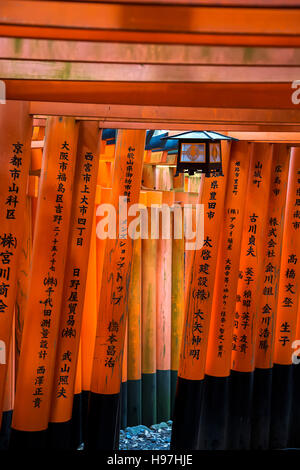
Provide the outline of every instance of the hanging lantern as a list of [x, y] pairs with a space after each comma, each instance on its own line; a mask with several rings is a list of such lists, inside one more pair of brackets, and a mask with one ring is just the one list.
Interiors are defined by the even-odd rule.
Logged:
[[190, 175], [194, 175], [194, 173], [203, 173], [207, 176], [213, 176], [223, 175], [222, 166], [221, 141], [224, 140], [237, 140], [237, 139], [214, 132], [202, 131], [197, 131], [191, 132], [189, 131], [175, 135], [161, 138], [161, 140], [178, 140], [178, 152], [176, 172], [175, 176], [177, 176], [181, 173], [187, 173]]

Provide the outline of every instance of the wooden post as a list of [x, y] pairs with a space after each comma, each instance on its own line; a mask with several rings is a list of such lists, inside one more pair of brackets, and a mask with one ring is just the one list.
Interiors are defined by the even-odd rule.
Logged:
[[147, 192], [148, 228], [148, 238], [142, 240], [142, 424], [149, 426], [157, 422], [156, 374], [156, 314], [157, 292], [156, 274], [157, 266], [157, 239], [151, 238], [151, 222], [152, 222], [150, 206], [153, 204], [161, 205], [162, 197], [162, 192]]
[[40, 185], [29, 287], [17, 381], [15, 405], [13, 419], [12, 446], [18, 448], [37, 448], [45, 446], [46, 434], [50, 412], [54, 372], [63, 286], [65, 262], [67, 252], [73, 178], [74, 174], [77, 139], [77, 126], [73, 118], [49, 117], [47, 126]]
[[103, 188], [97, 185], [97, 189], [99, 193], [99, 200], [96, 201], [96, 269], [97, 274], [96, 278], [97, 282], [97, 312], [99, 307], [101, 287], [102, 281], [103, 268], [103, 264], [105, 252], [105, 248], [107, 239], [106, 238], [102, 239], [97, 236], [97, 227], [98, 223], [101, 219], [100, 215], [98, 215], [98, 207], [100, 211], [101, 204], [109, 204], [111, 199], [111, 188]]
[[134, 241], [133, 256], [128, 301], [128, 417], [128, 426], [135, 426], [141, 424], [142, 416], [142, 397], [141, 368], [141, 295], [141, 250], [142, 242], [140, 237]]
[[121, 395], [121, 428], [124, 429], [127, 427], [127, 406], [128, 390], [127, 375], [128, 353], [128, 319], [127, 321], [125, 331], [124, 347], [122, 365], [122, 372]]
[[274, 152], [271, 173], [271, 183], [269, 203], [267, 217], [267, 230], [265, 242], [265, 253], [263, 263], [263, 276], [260, 291], [260, 297], [258, 305], [258, 317], [256, 339], [255, 363], [253, 397], [251, 432], [251, 448], [258, 449], [269, 449], [269, 443], [271, 408], [272, 376], [274, 334], [278, 294], [281, 252], [282, 248], [283, 225], [285, 210], [290, 150], [286, 144], [274, 144]]
[[292, 344], [296, 337], [297, 310], [299, 301], [300, 275], [300, 238], [299, 234], [300, 218], [300, 213], [298, 209], [300, 184], [300, 148], [292, 148], [291, 152], [286, 203], [280, 274], [274, 349], [274, 360], [272, 390], [271, 425], [270, 434], [270, 448], [281, 448], [287, 446], [292, 402], [292, 352], [293, 354]]
[[1, 131], [0, 154], [0, 210], [1, 223], [0, 236], [0, 278], [1, 282], [0, 295], [0, 421], [0, 430], [2, 415], [5, 385], [6, 381], [8, 357], [10, 349], [13, 317], [15, 304], [18, 267], [23, 235], [23, 224], [25, 215], [27, 182], [30, 162], [30, 152], [32, 125], [32, 120], [29, 116], [29, 102], [8, 101], [5, 105], [0, 103], [0, 127]]
[[89, 395], [91, 387], [91, 380], [93, 360], [95, 340], [96, 339], [97, 317], [98, 308], [97, 293], [97, 272], [96, 249], [96, 218], [94, 212], [94, 216], [90, 247], [86, 285], [85, 294], [81, 333], [81, 345], [82, 367], [82, 410], [83, 442], [86, 443], [87, 437], [87, 427], [88, 407]]
[[24, 231], [22, 243], [22, 247], [19, 260], [19, 265], [17, 279], [17, 288], [15, 308], [15, 320], [16, 330], [15, 328], [16, 338], [15, 365], [16, 373], [17, 375], [20, 354], [22, 335], [24, 323], [24, 318], [28, 292], [28, 285], [30, 270], [32, 250], [32, 204], [31, 197], [27, 194], [26, 199], [25, 215], [23, 227]]
[[213, 450], [226, 449], [227, 437], [227, 427], [229, 396], [229, 379], [231, 362], [232, 334], [238, 277], [245, 201], [249, 167], [251, 145], [247, 142], [232, 142], [231, 147], [226, 196], [224, 205], [223, 226], [220, 239], [212, 311], [212, 315], [209, 336], [206, 362], [203, 407], [201, 414], [200, 443], [200, 449]]
[[79, 446], [83, 443], [83, 419], [82, 406], [83, 402], [82, 397], [82, 362], [81, 343], [80, 339], [77, 361], [75, 381], [74, 388], [74, 394], [70, 429], [71, 427], [70, 449], [77, 450]]
[[55, 448], [70, 448], [72, 429], [71, 423], [75, 381], [81, 329], [81, 325], [88, 265], [88, 258], [94, 214], [98, 167], [98, 148], [100, 141], [99, 123], [95, 121], [80, 121], [79, 126], [79, 134], [74, 182], [72, 190], [73, 195], [72, 200], [70, 230], [66, 259], [63, 292], [62, 297], [60, 319], [55, 368], [49, 430], [49, 441], [51, 446]]
[[118, 418], [120, 410], [120, 391], [122, 372], [122, 359], [126, 325], [128, 289], [130, 278], [133, 244], [133, 240], [128, 238], [127, 231], [127, 213], [123, 214], [119, 211], [119, 198], [127, 197], [128, 209], [139, 201], [145, 140], [145, 131], [135, 130], [120, 130], [117, 137], [111, 204], [116, 212], [117, 238], [107, 238], [105, 249], [100, 299], [92, 376], [89, 418], [88, 449], [114, 449], [118, 444]]
[[[160, 213], [159, 221], [160, 227], [160, 235], [157, 245], [157, 269], [156, 273], [157, 291], [156, 320], [156, 363], [157, 385], [157, 422], [167, 422], [170, 418], [171, 406], [170, 402], [171, 392], [171, 310], [172, 282], [172, 225], [171, 212], [168, 208], [174, 204], [174, 192], [162, 191], [162, 204], [167, 208], [166, 215]], [[170, 233], [164, 234], [164, 229], [163, 224], [170, 224]], [[168, 220], [164, 220], [166, 216]]]
[[204, 234], [203, 247], [195, 251], [188, 286], [188, 292], [186, 298], [184, 331], [182, 338], [181, 351], [174, 411], [171, 448], [175, 450], [182, 449], [197, 449], [201, 409], [201, 404], [209, 328], [212, 304], [220, 229], [222, 219], [228, 169], [230, 144], [222, 142], [223, 166], [224, 177], [215, 177], [205, 178], [202, 197], [198, 202], [204, 204]]
[[[172, 237], [172, 268], [171, 315], [171, 417], [173, 413], [175, 397], [177, 378], [179, 363], [180, 349], [184, 317], [184, 247], [185, 246], [183, 229], [181, 238]], [[173, 218], [173, 228], [174, 226], [174, 218], [176, 217], [175, 212], [172, 214]], [[183, 216], [182, 218], [182, 225], [183, 223]]]
[[15, 349], [15, 320], [13, 320], [12, 336], [11, 339], [9, 355], [8, 360], [8, 365], [5, 385], [3, 406], [2, 425], [0, 432], [0, 450], [8, 450], [11, 430], [11, 424], [14, 405], [15, 391]]
[[299, 447], [300, 441], [300, 413], [299, 404], [300, 382], [300, 346], [300, 301], [298, 301], [297, 325], [296, 330], [296, 343], [293, 348], [294, 356], [293, 370], [292, 375], [293, 379], [292, 388], [293, 386], [292, 395], [291, 418], [290, 423], [289, 438], [288, 443], [288, 447]]
[[252, 149], [244, 217], [240, 264], [240, 278], [238, 283], [236, 308], [233, 333], [233, 343], [230, 386], [230, 392], [228, 442], [229, 448], [239, 448], [246, 449], [250, 448], [251, 428], [251, 408], [252, 402], [253, 380], [257, 316], [257, 306], [261, 296], [260, 286], [263, 273], [264, 245], [264, 239], [266, 228], [273, 150], [273, 144], [262, 144], [254, 143]]

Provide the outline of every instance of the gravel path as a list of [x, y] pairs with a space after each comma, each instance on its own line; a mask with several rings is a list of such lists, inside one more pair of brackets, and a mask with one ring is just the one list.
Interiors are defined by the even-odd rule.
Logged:
[[168, 421], [167, 423], [163, 422], [162, 423], [153, 425], [149, 428], [143, 425], [132, 427], [128, 427], [120, 432], [120, 443], [119, 450], [169, 450], [170, 446], [170, 442], [172, 425], [172, 421]]

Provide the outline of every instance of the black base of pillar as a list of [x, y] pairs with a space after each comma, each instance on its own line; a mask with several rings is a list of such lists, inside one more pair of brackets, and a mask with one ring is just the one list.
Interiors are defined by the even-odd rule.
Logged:
[[284, 365], [274, 364], [273, 369], [272, 391], [271, 414], [270, 439], [270, 448], [275, 449], [286, 448], [288, 444], [292, 401], [293, 382], [292, 381], [293, 365]]
[[8, 450], [11, 431], [12, 411], [4, 411], [2, 415], [2, 423], [0, 433], [0, 450]]
[[178, 371], [176, 370], [171, 370], [171, 420], [172, 418], [174, 409], [175, 401], [176, 390], [177, 382]]
[[204, 380], [189, 380], [178, 377], [173, 417], [173, 421], [171, 443], [171, 451], [184, 450], [198, 450], [199, 429], [201, 410], [203, 387]]
[[117, 450], [119, 441], [120, 411], [120, 394], [114, 394], [110, 395], [98, 394], [91, 392], [89, 405], [88, 424], [88, 429], [87, 450]]
[[227, 432], [228, 416], [229, 394], [229, 377], [215, 377], [206, 375], [204, 381], [204, 385], [200, 425], [199, 444], [199, 450], [225, 450], [227, 446]]
[[128, 394], [127, 399], [127, 426], [136, 426], [142, 424], [142, 384], [141, 380], [128, 380], [127, 385], [127, 390]]
[[9, 450], [38, 450], [47, 448], [47, 436], [48, 430], [28, 432], [30, 431], [20, 431], [12, 428], [10, 441]]
[[170, 405], [171, 383], [170, 370], [157, 370], [157, 423], [169, 421], [170, 417]]
[[142, 376], [142, 424], [147, 425], [145, 426], [150, 426], [157, 423], [157, 406], [156, 389], [157, 385], [156, 384], [156, 373], [151, 374], [147, 374], [143, 373]]
[[253, 372], [241, 372], [232, 370], [229, 381], [229, 404], [228, 427], [228, 450], [239, 449], [246, 450], [250, 449], [251, 439], [251, 417], [253, 388], [253, 380], [254, 376]]
[[82, 399], [81, 394], [74, 395], [72, 417], [70, 421], [64, 422], [53, 422], [49, 423], [48, 430], [47, 442], [48, 447], [52, 449], [63, 450], [76, 450], [83, 441], [82, 432]]
[[300, 364], [296, 364], [292, 366], [293, 370], [293, 389], [292, 406], [291, 415], [290, 432], [288, 444], [288, 447], [300, 448], [300, 408], [299, 404], [300, 390]]
[[90, 391], [82, 391], [82, 439], [84, 444], [86, 444], [87, 440], [88, 428], [88, 411], [89, 407]]
[[128, 389], [127, 382], [122, 382], [121, 387], [121, 429], [125, 429], [127, 426], [127, 405], [128, 393]]
[[257, 368], [254, 372], [253, 399], [252, 404], [252, 409], [251, 448], [257, 450], [265, 450], [269, 448], [271, 413], [272, 380], [272, 369], [261, 369]]
[[48, 449], [63, 450], [71, 450], [72, 448], [71, 440], [72, 430], [72, 425], [71, 420], [66, 422], [53, 423], [49, 423], [48, 431], [47, 436], [47, 445]]

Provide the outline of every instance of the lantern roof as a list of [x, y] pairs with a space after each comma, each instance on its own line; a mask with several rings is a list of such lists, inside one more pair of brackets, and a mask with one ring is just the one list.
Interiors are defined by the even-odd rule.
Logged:
[[180, 133], [175, 135], [163, 137], [161, 137], [161, 140], [170, 140], [168, 139], [177, 140], [182, 140], [186, 141], [191, 140], [202, 140], [200, 141], [207, 140], [217, 141], [222, 140], [233, 140], [237, 141], [238, 139], [228, 136], [216, 132], [210, 131], [185, 131], [187, 132]]

